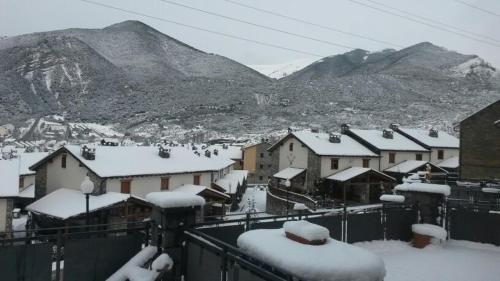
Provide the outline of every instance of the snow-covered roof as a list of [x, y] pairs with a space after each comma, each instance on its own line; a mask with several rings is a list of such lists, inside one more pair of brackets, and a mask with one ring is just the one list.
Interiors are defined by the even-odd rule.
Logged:
[[19, 192], [19, 170], [20, 162], [18, 158], [14, 158], [7, 160], [0, 160], [0, 197], [9, 197], [18, 196]]
[[426, 165], [426, 164], [430, 164], [430, 163], [426, 161], [414, 160], [406, 160], [402, 162], [389, 168], [384, 170], [385, 172], [404, 173], [408, 173], [413, 171]]
[[217, 171], [226, 168], [235, 162], [227, 158], [215, 156], [206, 157], [200, 149], [201, 156], [197, 156], [191, 148], [179, 146], [169, 147], [171, 149], [170, 158], [163, 158], [158, 155], [158, 147], [150, 146], [139, 147], [129, 146], [96, 146], [95, 160], [88, 160], [82, 157], [80, 151], [80, 146], [68, 145], [64, 147], [74, 156], [86, 166], [101, 177], [115, 177], [145, 175], [171, 174], [182, 173], [190, 173], [204, 171]]
[[428, 130], [419, 129], [399, 128], [399, 130], [413, 138], [429, 147], [444, 148], [459, 148], [459, 139], [445, 132], [441, 131], [438, 132], [437, 137], [431, 137]]
[[236, 193], [238, 185], [241, 185], [247, 177], [248, 175], [248, 171], [246, 170], [232, 170], [232, 171], [221, 178], [215, 181], [215, 184], [221, 188], [225, 190], [225, 192], [229, 194], [233, 194]]
[[491, 193], [498, 194], [500, 193], [500, 189], [498, 188], [484, 187], [486, 188], [482, 188], [481, 191], [485, 193]]
[[291, 134], [308, 147], [315, 153], [319, 155], [332, 156], [349, 156], [372, 157], [377, 157], [377, 155], [370, 150], [347, 135], [343, 135], [339, 134], [340, 138], [340, 143], [329, 142], [329, 133], [315, 133], [308, 131], [298, 131]]
[[164, 208], [171, 208], [192, 207], [201, 206], [205, 205], [205, 199], [200, 196], [178, 191], [166, 191], [162, 192], [153, 192], [146, 195], [146, 201], [147, 201], [159, 207]]
[[21, 162], [19, 174], [22, 175], [31, 175], [37, 173], [34, 171], [29, 169], [32, 165], [38, 162], [44, 158], [50, 153], [46, 152], [32, 152], [30, 153], [22, 153], [18, 156]]
[[445, 240], [447, 236], [447, 231], [443, 228], [437, 225], [427, 224], [413, 224], [412, 227], [412, 232], [422, 235], [430, 236], [441, 240]]
[[[86, 213], [86, 202], [85, 195], [81, 192], [82, 191], [64, 188], [60, 188], [48, 194], [36, 201], [26, 207], [26, 210], [65, 220], [66, 219]], [[130, 194], [126, 194], [113, 192], [109, 192], [101, 195], [89, 195], [89, 211], [91, 212], [111, 206], [121, 202], [125, 202], [131, 197]]]
[[377, 174], [385, 178], [392, 179], [390, 180], [395, 181], [395, 179], [387, 175], [375, 170], [370, 168], [356, 167], [351, 167], [344, 170], [338, 172], [332, 175], [327, 177], [326, 179], [340, 182], [344, 182], [352, 179], [368, 172], [372, 172]]
[[226, 198], [230, 197], [226, 194], [211, 188], [205, 186], [189, 184], [185, 184], [176, 188], [174, 191], [184, 192], [185, 193], [193, 195], [198, 195], [204, 191], [206, 190], [210, 190], [210, 191], [219, 195]]
[[384, 194], [382, 195], [381, 195], [379, 199], [382, 201], [398, 203], [402, 203], [405, 201], [405, 197], [402, 195]]
[[288, 221], [283, 224], [283, 229], [287, 232], [310, 241], [318, 241], [326, 240], [331, 237], [328, 229], [322, 226], [315, 224], [309, 222], [304, 220], [300, 220], [298, 221]]
[[457, 156], [453, 156], [455, 157], [451, 157], [437, 164], [438, 167], [444, 168], [455, 169], [459, 167], [459, 157]]
[[441, 194], [446, 196], [450, 196], [451, 190], [450, 186], [446, 185], [435, 184], [423, 183], [414, 182], [412, 183], [405, 182], [405, 183], [398, 185], [394, 188], [397, 191], [408, 191], [419, 192], [434, 193]]
[[299, 279], [313, 281], [335, 281], [339, 280], [348, 281], [378, 281], [383, 280], [386, 272], [383, 260], [376, 255], [368, 251], [352, 245], [328, 238], [326, 244], [322, 245], [309, 245], [296, 242], [286, 237], [283, 229], [261, 229], [248, 231], [240, 235], [237, 241], [238, 247], [246, 254], [271, 266], [293, 275]]
[[35, 198], [35, 186], [36, 185], [32, 184], [28, 186], [19, 191], [19, 197], [24, 198]]
[[393, 139], [383, 137], [383, 130], [370, 130], [350, 129], [350, 131], [375, 147], [380, 150], [399, 151], [415, 151], [428, 152], [428, 150], [413, 141], [402, 135], [396, 132], [393, 132]]
[[227, 148], [222, 148], [225, 147], [219, 144], [215, 144], [210, 146], [206, 149], [209, 149], [212, 153], [213, 156], [213, 150], [217, 149], [219, 158], [220, 157], [225, 157], [232, 160], [242, 160], [242, 154], [243, 156], [242, 148], [241, 146], [229, 145], [225, 146], [226, 147]]
[[286, 168], [273, 175], [274, 178], [284, 179], [288, 180], [292, 179], [300, 174], [305, 171], [305, 169], [299, 168], [287, 167], [289, 168]]

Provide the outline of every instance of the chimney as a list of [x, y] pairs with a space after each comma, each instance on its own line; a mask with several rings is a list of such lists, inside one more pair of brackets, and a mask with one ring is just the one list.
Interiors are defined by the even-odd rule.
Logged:
[[398, 130], [400, 125], [397, 123], [391, 123], [389, 127], [391, 129], [394, 131], [397, 131]]
[[336, 133], [330, 133], [329, 136], [329, 141], [332, 143], [340, 143], [341, 141], [341, 135]]
[[437, 138], [438, 136], [438, 130], [433, 128], [431, 128], [429, 132], [429, 136], [432, 137]]
[[223, 149], [228, 149], [228, 145], [224, 143], [222, 146]]
[[210, 150], [205, 150], [205, 156], [209, 158], [211, 157], [211, 153]]
[[214, 149], [213, 153], [216, 157], [218, 154], [218, 149]]
[[342, 124], [341, 127], [341, 132], [342, 134], [346, 134], [350, 129], [350, 125], [348, 124]]
[[95, 148], [89, 148], [85, 145], [84, 145], [81, 150], [81, 155], [84, 159], [89, 160], [95, 160], [95, 156], [96, 152]]
[[288, 131], [288, 134], [292, 133], [293, 131], [291, 127], [289, 127], [287, 131]]
[[384, 129], [383, 132], [383, 137], [389, 139], [393, 139], [394, 137], [394, 131], [391, 129]]
[[171, 154], [171, 150], [165, 145], [160, 145], [159, 148], [159, 156], [162, 158], [170, 158]]

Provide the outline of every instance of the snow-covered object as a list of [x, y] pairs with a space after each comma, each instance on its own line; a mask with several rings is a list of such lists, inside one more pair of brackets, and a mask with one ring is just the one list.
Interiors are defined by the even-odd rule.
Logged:
[[206, 190], [210, 190], [210, 191], [219, 195], [222, 197], [230, 198], [230, 196], [226, 194], [209, 187], [198, 185], [189, 184], [185, 184], [175, 188], [175, 190], [173, 191], [188, 193], [188, 194], [197, 195]]
[[406, 191], [419, 192], [432, 193], [441, 194], [445, 196], [449, 196], [451, 192], [451, 190], [450, 186], [446, 185], [434, 184], [424, 183], [412, 182], [414, 183], [405, 182], [405, 183], [398, 185], [394, 188], [397, 191]]
[[326, 228], [316, 224], [314, 224], [304, 220], [298, 221], [288, 221], [284, 223], [283, 227], [285, 231], [292, 234], [305, 239], [309, 241], [321, 241], [326, 240], [330, 237], [329, 230]]
[[386, 178], [391, 179], [395, 182], [395, 179], [387, 175], [375, 170], [370, 168], [356, 167], [351, 167], [344, 170], [338, 172], [328, 177], [327, 178], [327, 179], [336, 181], [343, 182], [350, 180], [356, 177], [371, 171], [372, 172], [378, 174], [383, 177]]
[[49, 154], [48, 152], [33, 152], [31, 153], [20, 153], [18, 157], [20, 160], [20, 167], [19, 174], [22, 175], [33, 175], [37, 172], [29, 169], [29, 167], [41, 160]]
[[160, 271], [165, 270], [163, 269], [170, 270], [173, 266], [173, 261], [168, 254], [164, 253], [160, 255], [153, 261], [153, 262], [151, 266], [152, 270], [155, 271]]
[[393, 139], [385, 138], [384, 139], [382, 130], [368, 130], [350, 129], [351, 133], [352, 132], [370, 144], [381, 150], [411, 151], [429, 152], [430, 151], [412, 141], [406, 137], [396, 132], [393, 132]]
[[279, 79], [287, 76], [307, 66], [316, 61], [316, 58], [299, 59], [284, 63], [277, 64], [255, 65], [246, 65], [249, 67], [271, 78]]
[[500, 189], [499, 188], [495, 188], [488, 187], [480, 189], [483, 191], [481, 192], [488, 193], [493, 193], [497, 194], [500, 193]]
[[437, 137], [433, 137], [429, 135], [430, 130], [417, 129], [401, 128], [400, 126], [399, 130], [426, 145], [430, 147], [449, 148], [454, 148], [459, 149], [459, 139], [443, 131], [439, 131]]
[[274, 178], [284, 179], [288, 180], [292, 179], [298, 175], [305, 171], [305, 169], [289, 167], [287, 168], [286, 168], [273, 175]]
[[205, 199], [200, 196], [182, 192], [178, 191], [166, 191], [164, 192], [153, 192], [146, 195], [146, 201], [147, 201], [159, 207], [164, 208], [169, 208], [192, 207], [201, 206], [205, 205]]
[[406, 183], [422, 182], [422, 179], [418, 173], [414, 173], [416, 174], [412, 174], [406, 178], [403, 178], [403, 182]]
[[299, 211], [308, 210], [307, 206], [305, 204], [301, 203], [295, 203], [293, 207], [293, 210]]
[[0, 197], [9, 197], [18, 196], [19, 192], [19, 168], [20, 162], [18, 158], [14, 158], [7, 160], [0, 160]]
[[143, 267], [145, 263], [152, 259], [157, 252], [158, 247], [154, 246], [148, 246], [143, 248], [140, 252], [133, 257], [123, 266], [116, 272], [107, 279], [107, 281], [154, 281], [159, 274], [161, 270], [165, 269], [169, 270], [173, 267], [173, 262], [171, 258], [166, 254], [162, 254], [155, 259], [152, 264], [152, 270], [147, 269]]
[[261, 229], [246, 232], [239, 236], [237, 243], [238, 247], [246, 254], [303, 280], [314, 281], [383, 281], [385, 274], [385, 268], [382, 259], [369, 251], [329, 238], [327, 240], [326, 244], [317, 246], [298, 243], [287, 238], [286, 237], [283, 229], [275, 229], [269, 230]]
[[225, 190], [225, 192], [229, 194], [233, 194], [236, 193], [238, 185], [242, 185], [244, 181], [247, 177], [248, 175], [248, 171], [246, 170], [232, 170], [232, 171], [221, 178], [215, 181], [215, 184]]
[[405, 197], [402, 195], [401, 195], [384, 194], [380, 196], [380, 200], [382, 201], [398, 203], [402, 203], [405, 201]]
[[[32, 212], [44, 214], [53, 217], [61, 219], [66, 219], [86, 213], [85, 196], [81, 191], [72, 189], [60, 188], [48, 194], [36, 201], [26, 207], [27, 210]], [[131, 197], [130, 194], [126, 194], [113, 192], [109, 192], [101, 195], [89, 195], [89, 211], [91, 212], [123, 202], [127, 200]]]
[[30, 185], [24, 188], [19, 190], [19, 194], [18, 196], [22, 198], [35, 198], [35, 186], [34, 184], [30, 184]]
[[[427, 165], [433, 165], [426, 161], [414, 160], [406, 160], [383, 171], [386, 171], [384, 172], [402, 173], [406, 174]], [[435, 168], [442, 170], [443, 172], [447, 172], [440, 168], [441, 167], [437, 167]]]
[[438, 166], [442, 168], [455, 169], [459, 167], [459, 157], [457, 156], [453, 156], [455, 157], [451, 157], [437, 164], [437, 166]]
[[447, 236], [447, 231], [443, 228], [439, 226], [430, 224], [413, 224], [412, 227], [412, 231], [417, 234], [430, 236], [441, 240], [445, 240]]

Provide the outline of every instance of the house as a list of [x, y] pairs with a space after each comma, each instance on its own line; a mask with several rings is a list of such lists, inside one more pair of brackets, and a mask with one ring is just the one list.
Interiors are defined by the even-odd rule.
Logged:
[[19, 159], [15, 158], [7, 160], [0, 160], [0, 237], [8, 235], [7, 233], [11, 232], [12, 228], [12, 212], [14, 208], [14, 204], [15, 200], [19, 195], [19, 178], [18, 174], [19, 168]]
[[431, 162], [431, 151], [401, 134], [391, 129], [377, 130], [371, 130], [351, 129], [349, 125], [345, 124], [342, 127], [342, 133], [349, 136], [369, 148], [372, 152], [379, 156], [375, 169], [379, 171], [383, 171], [404, 161], [408, 160], [427, 161]]
[[460, 122], [460, 136], [459, 175], [460, 179], [470, 181], [500, 180], [500, 99], [492, 104], [482, 109]]
[[391, 124], [391, 129], [410, 139], [423, 147], [431, 151], [429, 162], [433, 164], [437, 164], [445, 160], [459, 155], [460, 142], [458, 138], [447, 133], [433, 128], [428, 130], [417, 129], [403, 128], [396, 124]]
[[254, 184], [264, 184], [268, 182], [272, 175], [272, 153], [267, 150], [272, 146], [267, 140], [263, 139], [261, 142], [252, 144], [247, 146], [243, 147], [243, 169], [249, 171], [248, 182]]
[[408, 177], [414, 174], [423, 174], [424, 178], [426, 176], [428, 181], [432, 181], [434, 183], [446, 183], [448, 174], [447, 170], [439, 166], [427, 161], [411, 160], [406, 160], [383, 171], [383, 172], [388, 175], [396, 179], [399, 183], [403, 183], [403, 178]]
[[233, 168], [235, 170], [242, 170], [243, 168], [243, 155], [242, 146], [237, 145], [225, 144], [212, 144], [214, 145], [207, 146], [206, 149], [210, 150], [215, 156], [224, 157], [233, 161], [234, 161]]
[[36, 171], [36, 198], [38, 199], [61, 188], [78, 189], [85, 176], [89, 176], [95, 186], [94, 194], [100, 194], [112, 192], [129, 194], [143, 199], [147, 193], [158, 191], [174, 190], [183, 185], [190, 184], [210, 187], [212, 183], [232, 171], [234, 161], [215, 155], [208, 150], [203, 151], [195, 146], [184, 146], [180, 145], [149, 147], [111, 146], [100, 146], [90, 147], [86, 146], [66, 145], [39, 161], [30, 168]]

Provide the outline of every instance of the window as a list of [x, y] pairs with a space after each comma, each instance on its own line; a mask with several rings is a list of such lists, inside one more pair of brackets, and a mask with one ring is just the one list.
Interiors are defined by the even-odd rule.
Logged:
[[416, 154], [416, 160], [418, 161], [422, 161], [423, 157], [421, 153], [417, 153], [419, 154]]
[[331, 169], [333, 170], [337, 170], [339, 167], [339, 159], [335, 158], [331, 158]]
[[268, 168], [271, 168], [272, 166], [272, 164], [268, 164]]
[[167, 177], [162, 177], [161, 180], [161, 190], [168, 190], [169, 188], [169, 179], [171, 178]]
[[363, 159], [363, 168], [368, 168], [369, 167], [370, 159]]
[[438, 150], [438, 159], [440, 160], [444, 159], [444, 150]]
[[61, 162], [61, 166], [62, 168], [66, 168], [67, 156], [66, 154], [62, 154]]
[[128, 194], [132, 193], [131, 192], [131, 180], [122, 180], [121, 183], [121, 193]]
[[395, 161], [396, 153], [389, 153], [389, 163], [395, 163]]
[[196, 185], [200, 185], [200, 175], [194, 175], [193, 178], [193, 184]]
[[264, 167], [263, 163], [262, 165], [261, 163], [259, 167], [261, 168], [259, 169], [261, 169], [265, 168]]
[[260, 158], [264, 158], [264, 153], [260, 153]]
[[272, 156], [272, 152], [270, 152], [267, 154], [271, 157]]
[[289, 151], [293, 151], [293, 145], [295, 144], [291, 143], [289, 145]]
[[259, 176], [259, 180], [262, 181], [263, 180], [263, 176]]
[[19, 179], [19, 188], [23, 188], [24, 186], [24, 177], [21, 176]]

